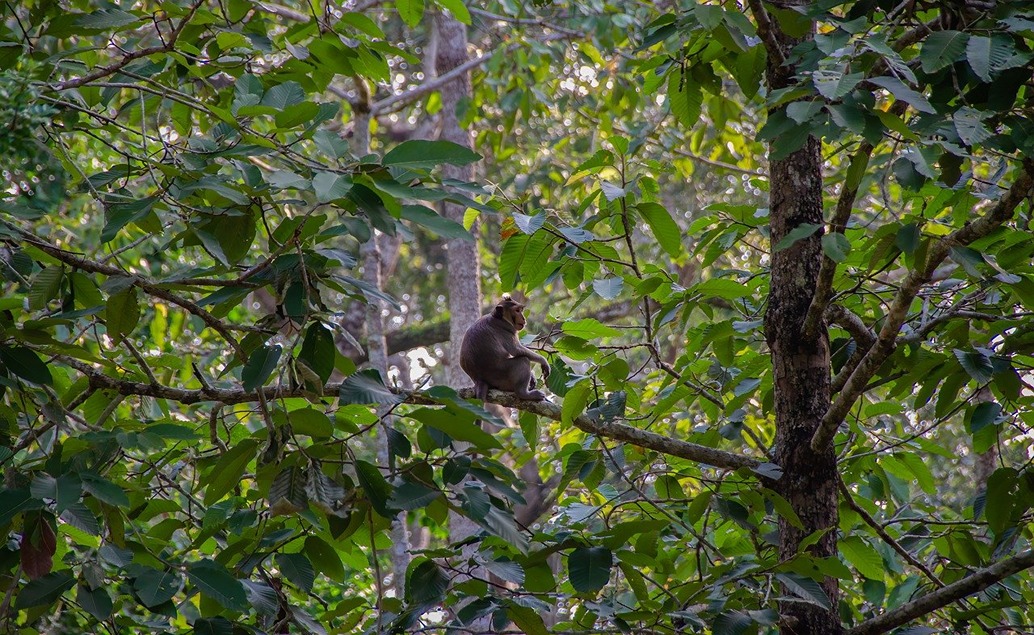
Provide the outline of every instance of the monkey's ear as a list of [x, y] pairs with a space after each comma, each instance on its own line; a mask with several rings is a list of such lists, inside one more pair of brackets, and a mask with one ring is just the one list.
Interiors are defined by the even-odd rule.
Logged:
[[497, 304], [493, 311], [493, 317], [499, 319], [505, 319], [505, 310], [502, 302]]

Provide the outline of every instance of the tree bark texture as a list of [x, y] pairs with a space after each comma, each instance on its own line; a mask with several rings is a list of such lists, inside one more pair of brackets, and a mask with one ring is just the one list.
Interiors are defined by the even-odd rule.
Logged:
[[[809, 443], [830, 405], [831, 370], [828, 332], [824, 323], [807, 340], [801, 331], [817, 284], [822, 258], [820, 232], [777, 252], [773, 249], [771, 268], [771, 288], [765, 318], [765, 332], [773, 364], [776, 426], [776, 461], [784, 470], [775, 487], [790, 503], [804, 525], [800, 530], [781, 517], [779, 523], [780, 559], [787, 560], [797, 555], [802, 539], [817, 531], [827, 530], [821, 540], [809, 549], [814, 557], [828, 557], [837, 555], [838, 501], [836, 459], [832, 446], [815, 453]], [[785, 158], [770, 161], [770, 211], [771, 243], [773, 247], [796, 227], [806, 223], [823, 224], [820, 141], [810, 136], [802, 147]], [[837, 611], [838, 585], [833, 577], [821, 582], [833, 609], [828, 611], [812, 603], [788, 602], [781, 607], [783, 635], [836, 635], [843, 632]], [[792, 48], [801, 41], [782, 33], [774, 21], [769, 21], [766, 42], [769, 52], [766, 76], [771, 91], [796, 84], [795, 68], [786, 61]]]

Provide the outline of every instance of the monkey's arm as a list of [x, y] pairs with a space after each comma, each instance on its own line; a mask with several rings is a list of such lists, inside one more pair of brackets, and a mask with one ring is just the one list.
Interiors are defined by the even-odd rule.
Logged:
[[538, 363], [542, 366], [543, 378], [548, 377], [550, 372], [549, 362], [545, 358], [534, 351], [522, 345], [515, 338], [513, 348], [508, 351], [513, 357], [526, 357], [534, 363]]

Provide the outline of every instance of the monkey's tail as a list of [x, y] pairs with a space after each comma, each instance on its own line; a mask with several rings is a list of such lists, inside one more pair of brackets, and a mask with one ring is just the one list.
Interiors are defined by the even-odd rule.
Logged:
[[[484, 406], [489, 388], [486, 382], [479, 381], [475, 381], [474, 389], [476, 398], [482, 401]], [[482, 420], [475, 421], [475, 426], [482, 427]]]

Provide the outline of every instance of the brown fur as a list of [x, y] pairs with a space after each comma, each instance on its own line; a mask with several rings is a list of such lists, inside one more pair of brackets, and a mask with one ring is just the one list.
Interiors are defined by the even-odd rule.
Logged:
[[484, 400], [489, 388], [516, 393], [522, 399], [540, 401], [546, 398], [544, 393], [533, 389], [535, 381], [532, 375], [531, 362], [541, 364], [544, 380], [549, 374], [549, 365], [546, 359], [520, 343], [517, 334], [527, 324], [523, 313], [524, 305], [515, 301], [508, 295], [504, 295], [492, 312], [476, 321], [465, 333], [460, 349], [460, 365], [474, 382], [476, 398]]

